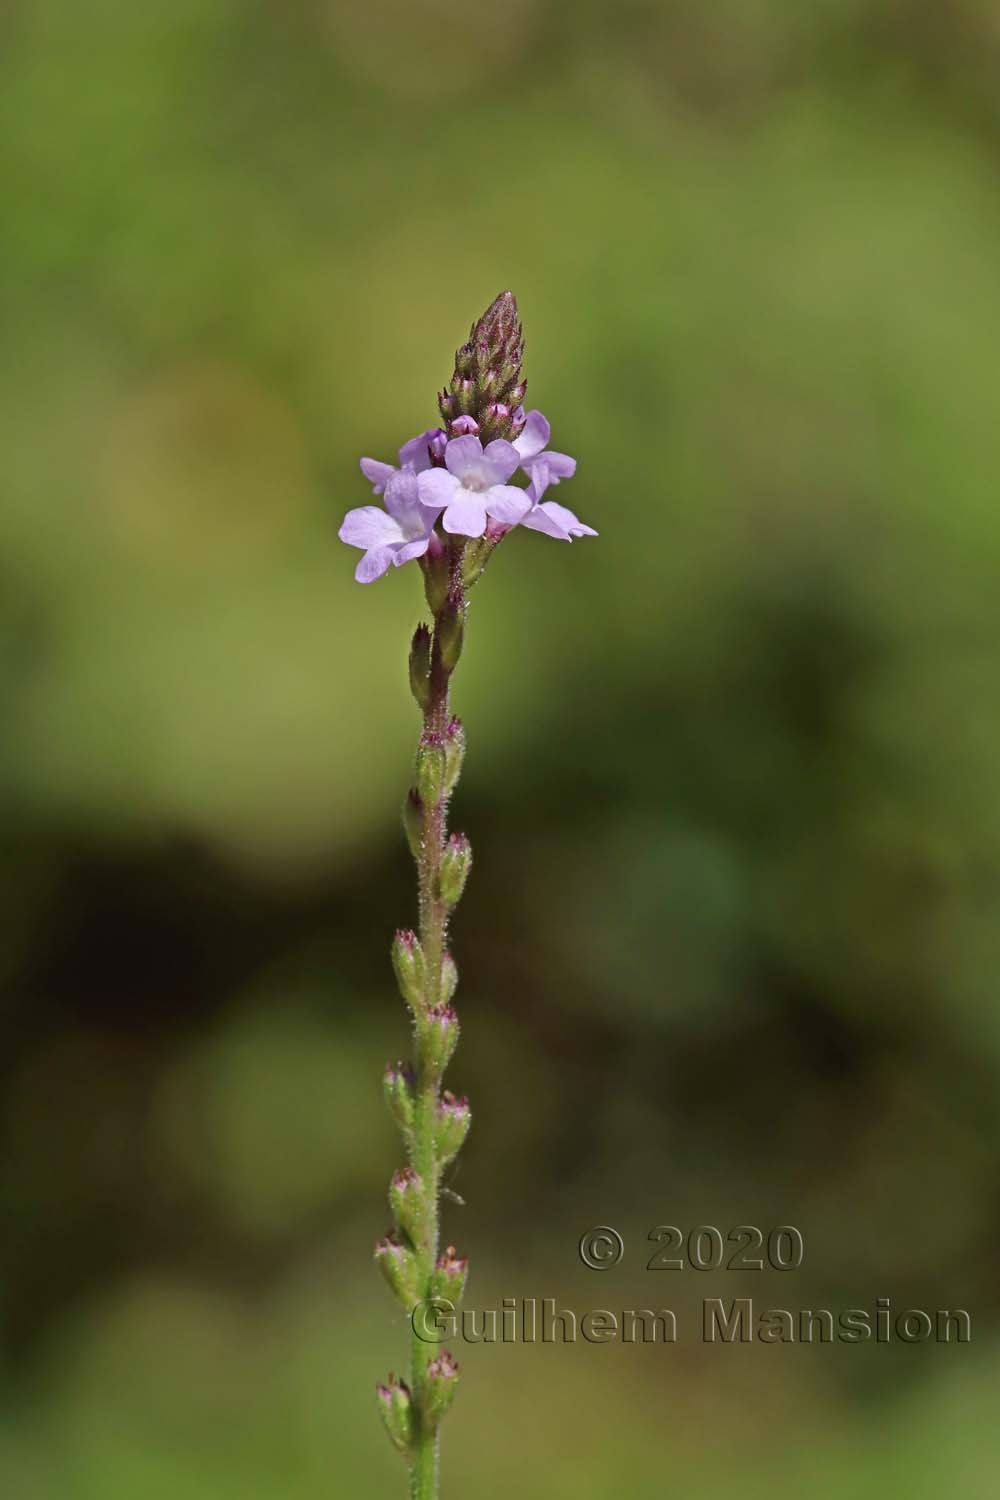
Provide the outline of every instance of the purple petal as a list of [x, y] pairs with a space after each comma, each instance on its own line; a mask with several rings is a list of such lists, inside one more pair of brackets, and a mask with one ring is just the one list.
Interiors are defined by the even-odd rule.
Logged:
[[501, 439], [496, 439], [488, 444], [483, 451], [483, 465], [491, 484], [505, 484], [521, 462], [521, 458], [513, 444]]
[[408, 535], [425, 534], [428, 528], [427, 518], [419, 503], [419, 492], [418, 475], [411, 469], [396, 471], [387, 483], [384, 498], [386, 509], [397, 522], [403, 533]]
[[431, 444], [443, 432], [438, 427], [427, 430], [403, 445], [399, 451], [400, 467], [408, 466], [415, 472], [422, 472], [431, 466], [429, 449]]
[[394, 549], [393, 564], [398, 567], [409, 561], [424, 555], [427, 551], [429, 546], [429, 534], [425, 534]]
[[[521, 524], [532, 526], [531, 517], [537, 517], [540, 513], [544, 515], [568, 537], [597, 536], [597, 531], [579, 520], [571, 510], [554, 501], [547, 501], [533, 509], [529, 516]], [[551, 535], [557, 534], [542, 524], [534, 527]]]
[[464, 535], [470, 537], [480, 537], [486, 529], [486, 509], [483, 496], [459, 487], [454, 497], [444, 513], [442, 523], [444, 530], [452, 534]]
[[531, 509], [532, 503], [531, 499], [526, 491], [515, 486], [499, 485], [491, 488], [484, 496], [488, 515], [499, 522], [512, 526], [518, 524], [526, 513]]
[[525, 471], [530, 475], [530, 482], [527, 492], [533, 504], [537, 504], [548, 486], [550, 479], [548, 455], [543, 455], [533, 460], [530, 465], [525, 465]]
[[384, 574], [392, 562], [396, 548], [391, 545], [372, 548], [364, 553], [355, 570], [355, 580], [363, 584], [372, 582]]
[[419, 499], [422, 508], [434, 512], [435, 516], [443, 509], [451, 503], [461, 486], [460, 480], [446, 469], [434, 468], [419, 474], [418, 479]]
[[483, 453], [483, 448], [478, 436], [466, 435], [451, 439], [447, 445], [445, 452], [445, 463], [449, 472], [459, 479], [474, 466], [481, 464]]
[[565, 453], [550, 451], [545, 454], [549, 469], [549, 483], [556, 484], [562, 479], [572, 477], [576, 471], [577, 463], [575, 459]]
[[367, 549], [402, 540], [399, 524], [378, 506], [370, 505], [353, 509], [346, 515], [338, 533], [339, 538], [347, 544]]
[[550, 438], [550, 425], [540, 410], [534, 409], [527, 414], [523, 428], [513, 445], [517, 450], [522, 462], [535, 456], [547, 446]]
[[360, 461], [360, 467], [364, 475], [372, 485], [375, 494], [381, 494], [391, 474], [395, 472], [394, 466], [367, 457], [363, 457]]
[[560, 525], [556, 519], [548, 514], [548, 503], [541, 505], [534, 505], [522, 519], [520, 524], [527, 528], [541, 532], [556, 539], [566, 541], [570, 540], [569, 534], [564, 527]]

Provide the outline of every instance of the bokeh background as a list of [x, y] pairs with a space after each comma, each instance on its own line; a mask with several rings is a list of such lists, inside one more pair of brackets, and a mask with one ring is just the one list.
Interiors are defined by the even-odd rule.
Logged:
[[[456, 694], [471, 746], [456, 813], [478, 855], [456, 935], [465, 1033], [453, 1077], [476, 1111], [446, 1232], [472, 1260], [471, 1305], [550, 1295], [572, 1309], [675, 1306], [682, 1328], [676, 1347], [473, 1347], [459, 1351], [467, 1378], [446, 1434], [446, 1495], [507, 1496], [989, 1497], [997, 1493], [1000, 852], [998, 341], [1000, 334], [1000, 25], [994, 0], [616, 0], [516, 0], [458, 11], [435, 0], [6, 1], [0, 20], [0, 160], [2, 164], [0, 631], [3, 1043], [0, 1059], [0, 1491], [14, 1500], [304, 1500], [402, 1494], [404, 1472], [379, 1431], [371, 1384], [405, 1359], [406, 1329], [369, 1262], [398, 1148], [379, 1097], [382, 1063], [406, 1049], [406, 1022], [386, 964], [391, 928], [413, 919], [412, 877], [396, 816], [417, 726], [405, 679], [406, 640], [422, 608], [416, 569], [361, 591], [335, 528], [368, 494], [356, 468], [429, 424], [456, 345], [497, 290], [514, 287], [526, 326], [530, 393], [580, 467], [564, 497], [602, 536], [569, 548], [527, 532], [508, 539], [477, 592]], [[698, 1338], [697, 1300], [738, 1294], [780, 1306], [969, 1308], [969, 1346], [705, 1347]], [[806, 1262], [794, 1273], [648, 1273], [652, 1226], [798, 1225]], [[595, 1222], [621, 1229], [626, 1261], [601, 1275], [579, 1264], [576, 1239]]]

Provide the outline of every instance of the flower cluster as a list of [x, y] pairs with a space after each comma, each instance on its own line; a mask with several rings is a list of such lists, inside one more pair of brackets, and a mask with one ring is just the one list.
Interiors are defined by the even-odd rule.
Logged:
[[[560, 540], [598, 535], [565, 506], [543, 498], [550, 487], [575, 474], [576, 460], [549, 448], [550, 426], [542, 412], [509, 403], [522, 399], [527, 386], [521, 375], [522, 344], [516, 306], [511, 293], [503, 293], [473, 328], [468, 343], [458, 351], [452, 385], [441, 394], [440, 405], [448, 428], [430, 428], [401, 447], [398, 466], [363, 457], [360, 468], [385, 506], [369, 505], [350, 510], [339, 531], [341, 540], [364, 551], [354, 576], [361, 583], [372, 582], [393, 566], [440, 553], [450, 537], [497, 540], [518, 524]], [[511, 482], [519, 472], [527, 479], [526, 487]]]

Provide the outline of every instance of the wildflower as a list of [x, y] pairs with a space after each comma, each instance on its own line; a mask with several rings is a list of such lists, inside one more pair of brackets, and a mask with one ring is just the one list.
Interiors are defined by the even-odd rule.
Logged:
[[[346, 543], [364, 549], [364, 554], [356, 567], [355, 578], [359, 583], [369, 583], [382, 576], [391, 565], [398, 566], [424, 555], [432, 545], [436, 548], [440, 545], [433, 534], [436, 515], [419, 502], [418, 474], [411, 466], [396, 470], [387, 465], [377, 465], [389, 471], [383, 481], [365, 470], [379, 494], [379, 483], [383, 484], [385, 510], [372, 504], [349, 511], [337, 535]], [[362, 460], [362, 464], [376, 465], [374, 460]]]
[[531, 499], [526, 491], [507, 483], [522, 461], [514, 445], [499, 438], [484, 446], [479, 437], [470, 434], [449, 440], [444, 451], [445, 468], [428, 468], [418, 479], [420, 502], [435, 519], [439, 514], [445, 532], [479, 538], [486, 531], [487, 516], [507, 526], [516, 525], [531, 507]]
[[[566, 507], [554, 501], [544, 501], [533, 505], [531, 509], [522, 517], [520, 524], [530, 529], [536, 530], [557, 539], [571, 541], [573, 537], [590, 536], [598, 536], [597, 531], [579, 520], [577, 516]], [[527, 494], [531, 494], [530, 486]]]

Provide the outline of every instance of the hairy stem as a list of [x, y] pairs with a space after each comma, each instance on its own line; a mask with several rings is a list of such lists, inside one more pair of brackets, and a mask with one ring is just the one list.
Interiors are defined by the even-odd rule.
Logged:
[[[418, 860], [419, 936], [425, 962], [427, 1007], [441, 1003], [443, 966], [447, 937], [448, 907], [440, 888], [441, 861], [447, 834], [447, 789], [437, 800], [424, 806], [422, 836]], [[436, 1116], [441, 1080], [440, 1072], [421, 1060], [418, 1048], [413, 1148], [413, 1165], [423, 1185], [423, 1232], [418, 1249], [421, 1296], [430, 1297], [432, 1277], [439, 1252], [439, 1214], [440, 1168], [435, 1147]], [[443, 606], [436, 614], [431, 650], [430, 691], [424, 714], [422, 745], [442, 739], [449, 723], [449, 673], [442, 659], [441, 639]], [[428, 1428], [418, 1415], [411, 1460], [411, 1500], [437, 1500], [439, 1489], [439, 1434]], [[412, 1339], [412, 1387], [417, 1414], [423, 1409], [428, 1365], [436, 1350], [414, 1332]], [[458, 572], [460, 553], [453, 559], [451, 605], [464, 603]]]

